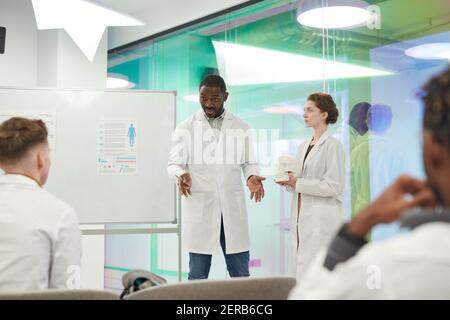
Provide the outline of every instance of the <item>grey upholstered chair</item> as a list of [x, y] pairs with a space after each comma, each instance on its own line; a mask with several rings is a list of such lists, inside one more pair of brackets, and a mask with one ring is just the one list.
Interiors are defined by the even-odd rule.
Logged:
[[276, 277], [260, 277], [238, 278], [227, 280], [202, 280], [173, 284], [168, 284], [149, 288], [129, 295], [126, 299], [129, 300], [222, 300], [286, 300], [291, 290], [297, 283], [294, 277], [278, 276]]

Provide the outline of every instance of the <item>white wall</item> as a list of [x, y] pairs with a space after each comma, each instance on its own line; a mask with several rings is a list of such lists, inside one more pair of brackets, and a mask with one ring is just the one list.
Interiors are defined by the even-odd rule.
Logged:
[[110, 6], [145, 22], [145, 26], [131, 27], [110, 27], [108, 35], [108, 48], [111, 49], [131, 42], [195, 20], [234, 6], [247, 2], [242, 0], [222, 0], [218, 1], [204, 0], [134, 0], [130, 1], [116, 0], [102, 0], [102, 2]]
[[37, 85], [41, 87], [80, 88], [91, 88], [104, 89], [106, 85], [107, 52], [107, 33], [105, 32], [99, 46], [93, 61], [89, 61], [65, 31], [61, 29], [55, 30], [42, 30], [38, 31], [37, 51]]
[[6, 36], [5, 53], [0, 55], [0, 86], [12, 86], [31, 87], [40, 86], [100, 88], [104, 88], [106, 83], [106, 57], [107, 35], [106, 32], [99, 46], [96, 57], [92, 63], [88, 61], [67, 34], [62, 30], [53, 30], [37, 31], [31, 0], [0, 0], [0, 26], [7, 27]]
[[30, 0], [0, 0], [0, 26], [7, 27], [6, 36], [5, 53], [0, 55], [0, 86], [35, 86], [37, 79], [36, 71], [37, 67], [37, 53], [36, 49], [37, 43], [37, 34], [36, 25], [32, 9]]
[[[0, 0], [0, 25], [7, 28], [6, 37], [5, 54], [0, 55], [0, 86], [37, 87], [80, 88], [105, 88], [107, 63], [107, 32], [103, 37], [93, 62], [89, 62], [68, 35], [62, 30], [55, 30], [37, 31], [31, 0]], [[104, 236], [83, 236], [82, 243], [83, 254], [82, 259], [82, 287], [102, 289], [104, 284]], [[84, 226], [84, 228], [103, 229], [103, 225]]]

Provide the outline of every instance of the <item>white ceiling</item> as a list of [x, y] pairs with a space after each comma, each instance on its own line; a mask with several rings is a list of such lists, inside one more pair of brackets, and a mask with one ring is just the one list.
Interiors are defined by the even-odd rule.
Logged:
[[174, 2], [178, 2], [175, 0], [167, 0], [163, 1], [151, 0], [96, 0], [115, 9], [124, 13], [131, 14], [138, 12], [146, 11], [151, 8], [153, 8], [158, 5], [163, 6], [167, 3]]
[[166, 30], [192, 21], [220, 11], [237, 5], [246, 2], [242, 0], [146, 0], [97, 0], [107, 5], [118, 11], [128, 14], [145, 22], [145, 26], [133, 27], [110, 27], [108, 31], [108, 49], [114, 48]]

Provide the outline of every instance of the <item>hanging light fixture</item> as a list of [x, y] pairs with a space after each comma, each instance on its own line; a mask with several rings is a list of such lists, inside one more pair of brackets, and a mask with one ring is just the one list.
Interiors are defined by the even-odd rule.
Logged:
[[433, 60], [444, 59], [450, 60], [450, 42], [442, 42], [438, 43], [431, 43], [415, 46], [405, 50], [405, 54], [411, 57], [419, 59], [429, 59]]
[[106, 81], [106, 85], [107, 89], [128, 89], [132, 88], [136, 85], [135, 84], [129, 81], [127, 77], [123, 75], [114, 73], [108, 73]]
[[315, 28], [334, 29], [341, 29], [358, 27], [366, 24], [371, 17], [371, 12], [367, 10], [368, 5], [365, 1], [359, 0], [304, 0], [301, 1], [297, 10], [297, 21], [304, 26]]

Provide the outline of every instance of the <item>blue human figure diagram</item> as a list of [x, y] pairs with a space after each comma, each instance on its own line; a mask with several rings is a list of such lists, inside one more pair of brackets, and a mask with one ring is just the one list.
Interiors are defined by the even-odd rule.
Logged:
[[131, 147], [135, 146], [134, 145], [134, 141], [136, 136], [136, 131], [134, 126], [132, 125], [134, 124], [130, 124], [130, 128], [129, 126], [127, 135], [129, 138], [129, 142]]

